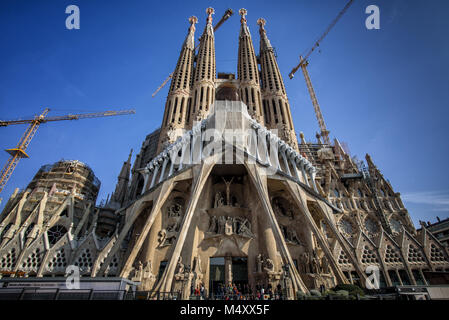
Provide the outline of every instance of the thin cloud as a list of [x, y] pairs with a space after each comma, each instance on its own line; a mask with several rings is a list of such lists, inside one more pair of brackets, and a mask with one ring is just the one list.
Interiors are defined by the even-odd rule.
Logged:
[[427, 191], [406, 193], [402, 195], [403, 202], [432, 206], [431, 211], [440, 211], [449, 212], [449, 190], [442, 190], [438, 191]]

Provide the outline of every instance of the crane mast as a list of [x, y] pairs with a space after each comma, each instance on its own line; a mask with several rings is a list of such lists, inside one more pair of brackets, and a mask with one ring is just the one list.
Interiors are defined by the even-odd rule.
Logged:
[[30, 124], [22, 136], [15, 148], [8, 149], [6, 150], [10, 155], [9, 159], [0, 172], [0, 193], [3, 189], [8, 181], [21, 158], [29, 158], [26, 151], [40, 124], [53, 121], [74, 120], [89, 118], [112, 116], [130, 114], [134, 114], [135, 110], [108, 111], [95, 113], [79, 114], [62, 116], [52, 117], [46, 117], [50, 109], [46, 108], [41, 114], [32, 119], [5, 121], [0, 121], [0, 127], [5, 127], [10, 125], [23, 124]]
[[5, 150], [10, 154], [10, 157], [0, 173], [0, 192], [1, 192], [9, 179], [18, 163], [21, 158], [30, 158], [25, 152], [28, 146], [36, 132], [41, 122], [39, 121], [46, 116], [50, 109], [46, 108], [42, 114], [33, 119], [28, 127], [22, 136], [19, 142], [15, 148]]
[[302, 56], [301, 59], [302, 63], [300, 64], [306, 82], [307, 88], [309, 92], [317, 119], [321, 133], [320, 131], [320, 134], [323, 139], [323, 142], [330, 145], [329, 132], [326, 127], [322, 113], [313, 87], [310, 78], [307, 68], [308, 62], [303, 62]]

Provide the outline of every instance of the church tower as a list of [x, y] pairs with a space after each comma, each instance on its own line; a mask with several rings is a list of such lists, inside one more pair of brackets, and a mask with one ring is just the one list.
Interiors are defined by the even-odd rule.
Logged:
[[206, 26], [202, 35], [200, 41], [193, 81], [193, 89], [192, 94], [193, 104], [188, 121], [190, 127], [194, 122], [205, 118], [209, 112], [209, 107], [213, 102], [215, 98], [215, 84], [216, 72], [215, 49], [214, 29], [212, 25], [212, 14], [214, 14], [214, 8], [207, 8], [206, 13], [208, 14]]
[[285, 141], [294, 148], [297, 149], [297, 139], [295, 133], [290, 111], [290, 107], [282, 77], [277, 62], [274, 50], [268, 38], [264, 27], [266, 23], [265, 19], [260, 18], [256, 21], [260, 27], [259, 31], [260, 35], [260, 53], [261, 75], [262, 99], [265, 121], [265, 125], [270, 129], [277, 129], [279, 137]]
[[162, 150], [164, 145], [175, 141], [177, 137], [181, 135], [182, 129], [184, 129], [188, 120], [189, 110], [191, 102], [190, 93], [192, 82], [192, 76], [194, 67], [195, 47], [194, 41], [195, 25], [198, 20], [194, 15], [189, 18], [190, 25], [187, 37], [184, 42], [182, 48], [172, 79], [166, 103], [159, 142], [158, 151]]
[[131, 162], [132, 154], [133, 150], [131, 149], [128, 159], [123, 165], [119, 175], [118, 177], [118, 181], [114, 192], [111, 197], [110, 202], [111, 204], [114, 203], [118, 203], [120, 208], [124, 203], [126, 197], [128, 186], [131, 169]]
[[241, 25], [239, 37], [238, 60], [238, 78], [240, 82], [240, 98], [248, 107], [248, 113], [256, 120], [263, 125], [264, 123], [261, 107], [261, 97], [258, 66], [254, 48], [250, 32], [247, 25], [247, 21], [245, 17], [247, 13], [247, 9], [240, 9], [239, 12], [241, 16]]

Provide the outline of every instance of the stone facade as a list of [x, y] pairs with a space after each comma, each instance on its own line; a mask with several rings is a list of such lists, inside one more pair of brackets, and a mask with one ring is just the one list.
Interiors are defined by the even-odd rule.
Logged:
[[[319, 136], [316, 142], [307, 142], [301, 133], [299, 143], [295, 135], [286, 92], [273, 50], [265, 31], [265, 20], [259, 19], [262, 52], [256, 58], [246, 19], [246, 10], [239, 10], [242, 17], [239, 38], [238, 80], [231, 75], [216, 76], [212, 11], [209, 7], [206, 27], [201, 37], [197, 59], [193, 45], [196, 18], [190, 17], [190, 26], [172, 81], [161, 128], [147, 136], [131, 170], [131, 154], [121, 170], [115, 191], [104, 205], [94, 208], [99, 186], [90, 168], [78, 162], [61, 162], [39, 172], [26, 190], [13, 194], [0, 217], [0, 266], [2, 271], [22, 271], [28, 276], [63, 275], [68, 264], [79, 265], [82, 275], [94, 277], [119, 276], [140, 282], [140, 289], [155, 293], [178, 291], [186, 299], [191, 288], [203, 283], [209, 293], [216, 294], [220, 284], [237, 283], [254, 291], [259, 286], [285, 289], [289, 297], [318, 288], [330, 288], [342, 283], [357, 283], [364, 288], [367, 267], [377, 266], [380, 270], [382, 286], [426, 283], [424, 271], [449, 271], [449, 252], [425, 226], [417, 232], [401, 199], [367, 154], [366, 161], [356, 161], [345, 152], [337, 139], [331, 144], [322, 143]], [[213, 130], [214, 140], [207, 136]], [[231, 140], [225, 135], [235, 133]], [[171, 132], [174, 127], [185, 129]]]

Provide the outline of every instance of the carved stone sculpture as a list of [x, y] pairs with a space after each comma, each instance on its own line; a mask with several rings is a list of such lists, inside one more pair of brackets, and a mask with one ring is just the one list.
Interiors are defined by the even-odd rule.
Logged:
[[221, 207], [225, 205], [224, 203], [224, 199], [221, 193], [222, 192], [217, 192], [215, 196], [214, 203], [214, 207], [216, 208]]
[[184, 272], [184, 264], [182, 262], [182, 257], [180, 256], [177, 263], [176, 272], [178, 274], [183, 274]]
[[262, 254], [258, 254], [256, 258], [257, 272], [262, 272], [263, 262], [263, 258]]
[[266, 258], [264, 262], [264, 270], [268, 272], [274, 272], [274, 264], [272, 260], [268, 258]]
[[308, 253], [306, 252], [304, 252], [301, 257], [302, 257], [302, 260], [304, 273], [310, 273], [310, 258]]

